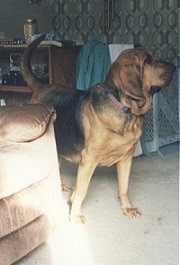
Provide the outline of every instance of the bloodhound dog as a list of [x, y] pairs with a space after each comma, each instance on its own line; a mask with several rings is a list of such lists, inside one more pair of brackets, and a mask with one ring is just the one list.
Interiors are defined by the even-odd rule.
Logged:
[[57, 117], [55, 123], [55, 131], [58, 153], [60, 157], [79, 164], [78, 169], [76, 186], [71, 198], [70, 219], [75, 221], [84, 223], [85, 218], [81, 213], [81, 205], [86, 195], [93, 172], [98, 165], [105, 166], [117, 165], [117, 174], [119, 186], [119, 196], [124, 214], [131, 217], [135, 217], [141, 214], [138, 208], [134, 207], [130, 201], [128, 193], [129, 180], [133, 154], [137, 143], [141, 135], [144, 115], [150, 109], [152, 101], [153, 89], [161, 88], [169, 83], [172, 77], [175, 68], [172, 64], [158, 59], [142, 48], [124, 50], [110, 67], [105, 83], [98, 84], [86, 91], [82, 91], [75, 89], [66, 89], [59, 86], [47, 85], [42, 84], [32, 73], [30, 65], [30, 58], [33, 51], [45, 36], [42, 35], [28, 46], [23, 55], [21, 62], [21, 71], [24, 78], [32, 92], [32, 98], [31, 102], [37, 103], [38, 102], [52, 106], [56, 109]]

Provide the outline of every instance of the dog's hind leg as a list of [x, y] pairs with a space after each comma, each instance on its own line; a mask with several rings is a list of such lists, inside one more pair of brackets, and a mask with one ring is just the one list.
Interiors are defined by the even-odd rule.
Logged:
[[92, 175], [97, 165], [93, 158], [92, 160], [88, 157], [85, 158], [87, 159], [83, 159], [83, 161], [79, 164], [77, 178], [76, 187], [71, 197], [70, 201], [71, 201], [70, 220], [81, 223], [83, 223], [87, 220], [85, 218], [81, 213], [81, 205], [86, 195], [89, 185]]

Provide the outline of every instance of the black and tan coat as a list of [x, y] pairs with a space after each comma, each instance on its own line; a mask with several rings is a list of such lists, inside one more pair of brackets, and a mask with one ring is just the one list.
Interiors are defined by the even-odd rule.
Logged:
[[81, 205], [86, 195], [93, 172], [98, 165], [106, 166], [117, 165], [117, 172], [119, 187], [119, 196], [124, 214], [132, 217], [140, 215], [140, 211], [131, 204], [128, 193], [129, 179], [133, 154], [137, 143], [142, 133], [143, 119], [145, 113], [151, 108], [153, 88], [160, 88], [166, 85], [170, 82], [174, 70], [174, 66], [168, 63], [154, 57], [144, 49], [130, 49], [123, 51], [111, 66], [108, 73], [106, 82], [102, 84], [98, 84], [87, 91], [82, 91], [75, 89], [66, 89], [51, 85], [45, 85], [39, 82], [31, 72], [30, 67], [30, 56], [32, 52], [44, 37], [43, 35], [29, 45], [23, 56], [21, 63], [21, 70], [24, 78], [31, 89], [32, 93], [32, 102], [39, 102], [53, 106], [56, 110], [57, 116], [55, 123], [55, 130], [58, 152], [61, 157], [79, 164], [77, 175], [77, 180], [75, 189], [71, 197], [70, 219], [80, 222], [84, 222], [85, 218], [81, 213]]

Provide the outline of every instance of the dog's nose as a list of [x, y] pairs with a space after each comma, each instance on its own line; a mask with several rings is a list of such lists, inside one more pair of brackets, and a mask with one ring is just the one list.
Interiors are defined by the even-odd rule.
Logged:
[[166, 67], [167, 67], [169, 72], [172, 74], [175, 72], [176, 68], [177, 67], [173, 64], [168, 62], [166, 62]]
[[173, 77], [174, 72], [175, 74], [176, 66], [174, 64], [166, 62], [165, 67], [166, 67], [166, 71], [164, 79], [165, 83], [164, 85], [167, 85], [165, 86], [169, 85], [169, 84], [171, 81]]
[[174, 72], [176, 70], [176, 66], [173, 64], [171, 64], [170, 68], [172, 69], [170, 70]]

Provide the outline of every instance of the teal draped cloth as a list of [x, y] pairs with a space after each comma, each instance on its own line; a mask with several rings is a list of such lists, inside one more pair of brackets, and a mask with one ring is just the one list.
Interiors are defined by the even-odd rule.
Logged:
[[109, 49], [108, 45], [102, 42], [95, 40], [91, 40], [86, 43], [81, 49], [78, 55], [76, 65], [76, 87], [77, 89], [86, 90], [96, 84], [104, 82], [105, 80], [111, 63]]

